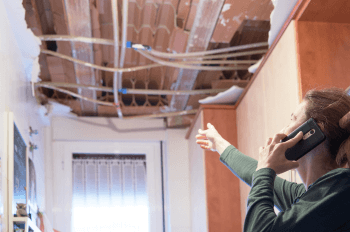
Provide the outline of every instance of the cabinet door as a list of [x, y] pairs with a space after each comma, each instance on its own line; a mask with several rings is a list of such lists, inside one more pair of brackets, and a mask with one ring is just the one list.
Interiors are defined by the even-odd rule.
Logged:
[[[205, 151], [205, 164], [207, 199], [208, 223], [209, 231], [220, 231], [224, 232], [241, 231], [240, 193], [239, 186], [239, 179], [220, 161], [218, 152]], [[222, 106], [222, 108], [208, 109], [203, 109], [203, 123], [205, 127], [209, 121], [216, 128], [220, 135], [232, 144], [237, 147], [236, 113], [234, 109], [230, 106]]]
[[204, 152], [196, 142], [195, 136], [198, 132], [198, 129], [203, 128], [202, 119], [202, 112], [200, 112], [188, 139], [189, 139], [189, 155], [190, 177], [190, 185], [191, 215], [191, 219], [192, 231], [208, 231], [207, 222], [207, 212], [206, 189], [205, 175], [204, 156]]

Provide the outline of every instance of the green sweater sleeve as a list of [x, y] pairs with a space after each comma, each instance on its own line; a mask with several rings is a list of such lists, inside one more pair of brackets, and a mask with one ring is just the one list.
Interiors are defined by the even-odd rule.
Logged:
[[276, 232], [289, 231], [293, 232], [306, 231], [322, 232], [337, 231], [349, 231], [350, 225], [349, 216], [349, 208], [350, 202], [348, 198], [350, 190], [349, 185], [349, 171], [338, 169], [331, 171], [321, 177], [314, 183], [312, 188], [305, 192], [292, 207], [276, 215], [273, 208], [274, 202], [274, 189], [276, 173], [272, 168], [263, 168], [253, 173], [251, 189], [247, 201], [247, 212], [244, 224], [244, 232]]
[[[252, 158], [245, 155], [233, 146], [231, 145], [220, 155], [220, 160], [239, 178], [251, 187], [252, 182], [253, 174], [256, 170], [258, 161]], [[284, 211], [289, 208], [290, 208], [296, 198], [304, 193], [305, 189], [303, 184], [298, 184], [291, 182], [285, 180], [277, 176], [274, 183], [273, 196], [274, 204], [280, 211]]]

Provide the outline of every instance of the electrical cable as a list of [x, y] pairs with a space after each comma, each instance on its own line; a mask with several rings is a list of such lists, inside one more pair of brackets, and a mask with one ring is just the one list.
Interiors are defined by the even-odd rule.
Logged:
[[[114, 44], [114, 67], [118, 68], [119, 64], [119, 35], [118, 16], [118, 4], [117, 0], [112, 0], [112, 10], [113, 24]], [[114, 97], [114, 101], [117, 111], [119, 119], [123, 117], [118, 98], [118, 72], [114, 72], [113, 75], [113, 89], [114, 91], [113, 95]]]
[[153, 59], [158, 60], [164, 64], [153, 64], [141, 66], [126, 68], [113, 68], [97, 65], [77, 59], [55, 52], [48, 50], [41, 49], [42, 53], [51, 55], [77, 63], [82, 65], [100, 70], [112, 72], [131, 72], [146, 69], [157, 67], [160, 67], [164, 65], [174, 67], [186, 68], [190, 69], [199, 70], [245, 70], [248, 68], [245, 66], [225, 66], [215, 67], [188, 65], [183, 65], [180, 63], [176, 63], [164, 61], [153, 57], [147, 54], [145, 55], [151, 57], [153, 61]]
[[[159, 57], [162, 57], [172, 59], [180, 59], [185, 58], [189, 59], [194, 57], [203, 58], [209, 59], [209, 57], [205, 57], [206, 55], [218, 53], [222, 53], [230, 51], [234, 51], [265, 46], [269, 45], [265, 42], [261, 42], [263, 43], [258, 43], [245, 45], [241, 45], [227, 48], [217, 49], [206, 51], [201, 52], [181, 53], [174, 54], [161, 52], [153, 50], [151, 50], [152, 55]], [[64, 35], [42, 35], [38, 37], [44, 41], [72, 41], [77, 42], [94, 43], [106, 45], [114, 45], [114, 41], [109, 39], [93, 38], [83, 37]], [[262, 50], [250, 51], [246, 55], [252, 54], [256, 54], [263, 53], [267, 51], [266, 49]], [[239, 53], [231, 53], [234, 55]], [[224, 54], [227, 55], [232, 55], [230, 54]], [[231, 57], [229, 56], [223, 56], [226, 57]], [[242, 57], [245, 54], [243, 53]], [[217, 58], [219, 57], [214, 57]]]
[[199, 52], [182, 53], [174, 54], [161, 52], [153, 50], [148, 51], [153, 55], [158, 57], [167, 58], [180, 58], [178, 57], [184, 58], [198, 56], [203, 56], [211, 54], [221, 53], [234, 51], [247, 49], [251, 48], [255, 48], [264, 46], [268, 46], [268, 43], [266, 42], [259, 42], [261, 43], [256, 43], [244, 45], [235, 46], [227, 48], [217, 49], [207, 51]]
[[41, 36], [37, 36], [43, 41], [70, 41], [77, 42], [92, 43], [104, 45], [114, 45], [114, 40], [98, 38], [93, 38], [77, 36], [63, 35], [39, 35]]
[[186, 61], [176, 62], [178, 63], [197, 64], [230, 64], [252, 64], [257, 62], [260, 60], [213, 60], [207, 61], [209, 60], [206, 60], [202, 61]]
[[147, 69], [155, 67], [160, 67], [164, 65], [157, 64], [153, 64], [141, 66], [134, 67], [128, 68], [113, 68], [97, 65], [77, 59], [55, 52], [48, 50], [46, 50], [42, 49], [41, 51], [42, 53], [51, 55], [77, 63], [81, 64], [82, 65], [100, 70], [111, 72], [119, 72], [117, 71], [126, 72], [131, 72], [140, 70]]
[[140, 54], [149, 59], [157, 63], [167, 66], [178, 68], [188, 69], [197, 70], [246, 70], [249, 68], [246, 66], [220, 66], [216, 67], [208, 66], [200, 66], [188, 65], [178, 64], [171, 62], [165, 61], [152, 56], [141, 50], [137, 50]]
[[47, 88], [56, 90], [70, 95], [84, 100], [92, 102], [103, 105], [111, 106], [115, 106], [115, 104], [113, 103], [101, 101], [86, 97], [83, 96], [79, 94], [77, 94], [68, 90], [63, 89], [55, 87], [55, 86], [45, 84], [35, 83], [36, 86], [39, 86]]
[[[192, 95], [205, 94], [218, 93], [228, 90], [226, 89], [211, 89], [189, 90], [164, 90], [142, 89], [135, 89], [121, 88], [123, 89], [119, 89], [119, 92], [123, 94], [136, 94], [157, 95]], [[51, 86], [55, 87], [76, 88], [81, 88], [98, 91], [110, 92], [114, 92], [112, 87], [99, 86], [85, 85], [72, 83], [58, 82], [38, 82], [33, 84], [35, 85], [33, 86], [44, 86], [42, 87]]]
[[[124, 117], [121, 119], [131, 119], [150, 118], [154, 118], [169, 117], [181, 115], [196, 114], [198, 110], [188, 110], [186, 111], [180, 111], [165, 113], [154, 114], [148, 115], [134, 116]], [[93, 102], [98, 104], [115, 107], [115, 104], [113, 103], [96, 100], [90, 98], [84, 97], [80, 95], [70, 91], [55, 87], [56, 86], [45, 85], [47, 84], [34, 83], [38, 86], [39, 86], [52, 89], [71, 95], [75, 97], [80, 98], [84, 100]]]
[[[127, 25], [128, 15], [128, 0], [123, 0], [123, 9], [122, 18], [123, 16], [122, 25], [123, 23], [122, 32], [122, 38], [121, 49], [120, 62], [119, 67], [122, 68], [124, 67], [125, 54], [127, 39], [127, 29], [128, 23]], [[122, 87], [122, 72], [118, 72], [118, 86]]]
[[[261, 49], [263, 50], [257, 50], [242, 52], [231, 53], [227, 54], [215, 55], [210, 56], [196, 57], [190, 57], [186, 58], [186, 60], [201, 59], [217, 59], [224, 58], [237, 57], [251, 55], [259, 54], [263, 54], [267, 52], [269, 50], [265, 49]], [[182, 58], [171, 58], [174, 59], [184, 59]]]

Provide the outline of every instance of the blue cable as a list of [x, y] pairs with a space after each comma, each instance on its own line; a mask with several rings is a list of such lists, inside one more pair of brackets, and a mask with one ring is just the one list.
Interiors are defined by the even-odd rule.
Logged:
[[151, 49], [151, 47], [147, 45], [137, 44], [132, 43], [131, 41], [127, 41], [126, 46], [126, 48], [133, 48], [135, 50], [141, 49], [142, 50], [146, 50], [150, 51]]
[[122, 88], [117, 91], [123, 94], [127, 94], [127, 89], [126, 88]]

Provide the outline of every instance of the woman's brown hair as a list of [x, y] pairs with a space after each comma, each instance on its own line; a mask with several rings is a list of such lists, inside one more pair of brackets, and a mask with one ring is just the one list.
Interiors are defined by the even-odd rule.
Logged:
[[307, 92], [303, 100], [307, 101], [306, 111], [305, 112], [307, 119], [312, 118], [323, 128], [323, 131], [327, 138], [325, 142], [326, 147], [329, 151], [332, 159], [336, 161], [339, 166], [343, 166], [348, 162], [350, 168], [350, 144], [349, 131], [340, 127], [339, 122], [350, 110], [350, 97], [345, 90], [337, 88], [326, 88], [328, 89], [316, 90], [311, 90]]

